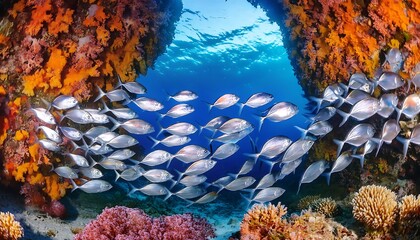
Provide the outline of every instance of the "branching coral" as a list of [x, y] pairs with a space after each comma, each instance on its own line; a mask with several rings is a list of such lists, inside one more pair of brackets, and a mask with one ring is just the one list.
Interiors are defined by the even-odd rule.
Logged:
[[93, 221], [89, 223], [83, 231], [75, 236], [75, 240], [106, 239], [112, 239], [121, 240], [125, 239], [140, 240], [144, 239], [169, 240], [181, 240], [185, 239], [198, 240], [204, 240], [215, 236], [214, 231], [209, 223], [203, 219], [194, 217], [188, 214], [168, 216], [157, 218], [152, 218], [139, 209], [131, 209], [126, 207], [119, 206], [111, 208], [107, 208]]
[[407, 195], [409, 196], [404, 196], [401, 200], [399, 204], [399, 216], [398, 227], [399, 233], [403, 235], [408, 236], [412, 234], [420, 234], [418, 231], [420, 227], [420, 195], [416, 196], [412, 195]]
[[311, 205], [311, 207], [312, 211], [323, 214], [323, 215], [327, 217], [331, 217], [335, 216], [338, 212], [338, 206], [336, 202], [336, 201], [331, 198], [320, 198], [322, 199], [315, 200]]
[[6, 213], [0, 212], [0, 235], [2, 240], [15, 240], [19, 239], [24, 236], [23, 235], [23, 229], [20, 224], [19, 222], [15, 221], [14, 216], [14, 215], [8, 212]]
[[383, 186], [369, 185], [370, 186], [365, 186], [359, 189], [352, 200], [353, 210], [353, 215], [355, 219], [365, 224], [371, 232], [372, 230], [374, 234], [384, 235], [388, 233], [392, 228], [396, 220], [398, 209], [398, 205], [395, 193]]

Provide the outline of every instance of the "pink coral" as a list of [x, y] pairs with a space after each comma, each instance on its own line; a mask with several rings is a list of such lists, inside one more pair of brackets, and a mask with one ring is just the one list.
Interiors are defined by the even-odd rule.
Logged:
[[140, 240], [144, 239], [169, 240], [200, 240], [207, 239], [215, 236], [214, 231], [209, 223], [205, 220], [200, 218], [196, 218], [189, 214], [177, 215], [156, 218], [152, 218], [139, 209], [133, 209], [121, 206], [117, 206], [112, 208], [106, 208], [96, 219], [89, 223], [83, 231], [75, 236], [75, 240], [87, 240], [91, 239], [106, 240], [110, 239], [123, 240]]

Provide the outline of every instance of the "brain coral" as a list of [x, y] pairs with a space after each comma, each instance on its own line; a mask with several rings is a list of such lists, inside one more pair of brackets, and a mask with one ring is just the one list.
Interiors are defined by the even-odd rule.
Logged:
[[6, 213], [0, 212], [0, 239], [5, 240], [14, 240], [23, 237], [23, 229], [20, 224], [20, 223], [14, 220], [14, 215], [8, 212]]
[[361, 222], [367, 226], [369, 230], [379, 234], [385, 234], [389, 232], [395, 223], [398, 210], [398, 205], [395, 193], [385, 187], [381, 186], [371, 185], [361, 187], [352, 200], [353, 210], [353, 215], [355, 219]]

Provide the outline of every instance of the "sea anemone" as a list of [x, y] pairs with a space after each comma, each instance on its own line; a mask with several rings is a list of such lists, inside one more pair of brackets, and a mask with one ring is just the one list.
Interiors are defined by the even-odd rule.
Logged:
[[368, 186], [361, 187], [352, 200], [353, 210], [353, 215], [355, 219], [361, 222], [367, 226], [369, 230], [373, 231], [373, 233], [380, 234], [385, 234], [389, 232], [395, 223], [397, 214], [398, 206], [395, 193], [383, 186], [370, 185]]
[[20, 224], [19, 222], [15, 221], [14, 216], [14, 215], [8, 212], [4, 213], [0, 211], [0, 238], [3, 240], [15, 240], [20, 238], [23, 237], [23, 229]]
[[413, 232], [417, 231], [420, 227], [420, 195], [416, 196], [412, 195], [407, 195], [402, 198], [399, 204], [399, 220], [398, 229], [401, 234], [406, 235], [412, 234]]
[[312, 211], [323, 214], [327, 217], [331, 217], [335, 216], [338, 212], [338, 206], [336, 202], [336, 201], [329, 197], [327, 198], [323, 198], [316, 200], [312, 203], [310, 207], [311, 207]]

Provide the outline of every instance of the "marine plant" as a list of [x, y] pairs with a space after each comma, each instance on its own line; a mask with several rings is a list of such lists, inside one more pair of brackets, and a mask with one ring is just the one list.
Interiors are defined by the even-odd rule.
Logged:
[[[40, 124], [28, 110], [32, 107], [44, 107], [39, 100], [39, 96], [49, 101], [60, 94], [72, 95], [82, 102], [89, 100], [95, 92], [94, 84], [109, 90], [119, 74], [123, 82], [134, 81], [138, 74], [144, 74], [148, 67], [152, 66], [157, 56], [164, 51], [165, 46], [173, 39], [174, 22], [180, 17], [181, 1], [111, 0], [55, 1], [48, 0], [30, 1], [18, 0], [2, 5], [0, 20], [0, 158], [2, 162], [1, 179], [7, 184], [17, 182], [26, 187], [21, 191], [25, 195], [27, 203], [32, 203], [46, 210], [59, 204], [58, 200], [66, 194], [66, 190], [72, 186], [50, 169], [63, 163], [62, 156], [46, 151], [36, 143], [36, 139], [43, 137], [35, 131]], [[42, 194], [34, 194], [37, 190]]]
[[0, 239], [5, 240], [15, 240], [19, 239], [24, 236], [23, 229], [19, 222], [18, 222], [14, 219], [14, 215], [8, 212], [4, 213], [5, 212], [0, 212]]
[[215, 236], [212, 226], [204, 219], [195, 217], [190, 214], [175, 215], [152, 218], [139, 209], [133, 209], [121, 206], [117, 206], [112, 208], [105, 208], [101, 214], [94, 220], [89, 223], [83, 230], [75, 236], [74, 240], [107, 239], [129, 239], [138, 240], [145, 239], [168, 240], [181, 240], [186, 239], [199, 240], [208, 239]]

